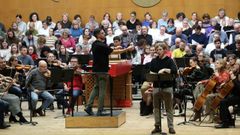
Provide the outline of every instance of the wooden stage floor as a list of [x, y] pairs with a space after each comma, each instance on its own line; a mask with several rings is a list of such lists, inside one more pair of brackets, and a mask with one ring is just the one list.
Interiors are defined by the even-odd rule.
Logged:
[[[153, 127], [154, 122], [153, 115], [143, 117], [139, 115], [139, 101], [134, 101], [132, 108], [123, 108], [124, 111], [126, 111], [126, 121], [123, 125], [118, 128], [65, 128], [65, 121], [63, 117], [58, 118], [54, 120], [54, 117], [61, 115], [61, 110], [55, 109], [54, 112], [47, 110], [46, 112], [47, 116], [43, 117], [34, 117], [33, 120], [39, 123], [35, 126], [27, 125], [11, 124], [11, 127], [5, 130], [0, 130], [0, 135], [149, 135], [154, 126]], [[189, 124], [185, 125], [178, 125], [176, 124], [183, 121], [183, 117], [174, 117], [174, 121], [175, 129], [178, 135], [240, 135], [240, 119], [238, 116], [236, 123], [236, 128], [220, 129], [215, 129], [213, 124], [203, 124], [204, 127], [200, 127]], [[26, 101], [23, 104], [23, 113], [29, 121], [29, 111], [27, 110]], [[162, 118], [163, 127], [163, 131], [168, 132], [166, 117]], [[189, 117], [192, 112], [189, 108], [187, 112]], [[83, 111], [83, 107], [79, 107], [79, 111]], [[4, 120], [8, 122], [8, 116]]]

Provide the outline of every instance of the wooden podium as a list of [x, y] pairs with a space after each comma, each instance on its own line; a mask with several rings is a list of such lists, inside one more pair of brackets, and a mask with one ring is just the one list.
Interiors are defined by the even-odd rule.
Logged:
[[117, 128], [119, 127], [126, 122], [126, 112], [122, 111], [114, 111], [113, 114], [113, 116], [89, 116], [84, 112], [75, 113], [75, 116], [73, 117], [66, 117], [65, 120], [65, 127], [68, 128]]
[[[112, 105], [115, 107], [128, 107], [132, 106], [132, 81], [131, 64], [129, 61], [125, 60], [117, 60], [115, 61], [110, 61], [110, 69], [108, 73], [112, 79], [113, 88], [112, 91]], [[111, 109], [111, 115], [101, 116], [89, 116], [84, 112], [80, 112], [74, 113], [74, 117], [66, 117], [65, 120], [65, 127], [68, 128], [116, 128], [120, 126], [126, 122], [126, 114], [124, 111], [120, 110], [112, 111]], [[85, 93], [86, 101], [88, 101], [89, 97], [94, 85], [94, 80], [93, 76], [90, 74], [86, 76], [85, 87]], [[108, 86], [105, 97], [104, 102], [104, 106], [107, 107], [111, 106], [110, 97], [110, 88], [108, 84]], [[94, 104], [95, 107], [97, 104], [97, 99], [95, 99]]]
[[[113, 80], [113, 92], [112, 99], [113, 107], [131, 107], [132, 105], [132, 76], [131, 67], [132, 67], [131, 63], [127, 60], [117, 60], [113, 61], [110, 61], [110, 69], [108, 73], [109, 73]], [[85, 90], [86, 101], [88, 101], [89, 97], [94, 85], [94, 79], [92, 75], [89, 75], [86, 77]], [[110, 87], [109, 83], [107, 86], [108, 86], [105, 97], [104, 101], [104, 105], [105, 107], [109, 107], [110, 105]], [[97, 106], [97, 99], [98, 101], [97, 97], [94, 102], [94, 106]]]

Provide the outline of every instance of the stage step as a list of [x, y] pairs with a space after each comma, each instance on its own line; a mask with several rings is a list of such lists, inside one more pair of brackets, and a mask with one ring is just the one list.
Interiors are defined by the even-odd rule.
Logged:
[[[117, 128], [119, 127], [126, 122], [126, 112], [118, 110], [116, 112], [114, 109], [113, 114], [113, 116], [111, 117], [109, 112], [106, 116], [89, 116], [84, 112], [78, 112], [74, 113], [74, 117], [66, 117], [65, 120], [65, 127], [68, 128]], [[95, 114], [97, 113], [95, 112], [94, 112]]]

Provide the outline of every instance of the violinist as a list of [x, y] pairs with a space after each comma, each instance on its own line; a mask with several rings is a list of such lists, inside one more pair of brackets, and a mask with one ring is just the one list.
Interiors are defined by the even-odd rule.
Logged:
[[67, 64], [60, 62], [62, 61], [57, 60], [55, 55], [52, 53], [48, 53], [47, 58], [48, 69], [49, 68], [66, 68], [67, 66]]
[[[55, 55], [51, 52], [47, 54], [47, 59], [48, 69], [50, 70], [63, 69], [67, 67], [67, 64], [60, 62], [62, 61], [57, 60]], [[64, 88], [64, 84], [61, 82], [54, 82], [51, 87], [53, 89], [58, 90], [57, 93], [56, 97], [57, 99], [57, 108], [60, 109], [62, 108], [63, 102], [62, 104], [63, 100], [60, 98], [62, 97], [60, 93], [62, 93]], [[55, 109], [54, 108], [53, 103], [50, 107], [51, 110]], [[66, 106], [65, 103], [64, 106]]]
[[77, 97], [83, 94], [82, 87], [83, 89], [83, 77], [82, 79], [83, 75], [80, 73], [84, 72], [80, 67], [80, 65], [78, 63], [78, 59], [76, 57], [72, 57], [70, 60], [69, 66], [73, 68], [75, 70], [74, 73], [73, 82], [73, 86], [71, 86], [71, 82], [66, 83], [65, 86], [65, 90], [69, 92], [70, 88], [73, 87], [72, 95], [72, 99], [71, 99], [69, 108], [68, 109], [66, 114], [70, 114], [72, 112], [72, 108], [73, 109], [77, 99]]
[[[5, 59], [0, 57], [0, 74], [4, 75], [5, 76], [11, 76], [13, 79], [14, 75], [16, 77], [15, 74], [10, 75], [8, 74], [12, 74], [7, 72], [9, 72], [9, 70], [6, 69], [10, 69], [10, 71], [10, 72], [14, 70], [8, 66], [7, 65]], [[12, 85], [12, 88], [11, 86], [8, 92], [17, 96], [20, 97], [22, 96], [22, 91], [19, 86], [16, 82], [16, 78], [15, 77], [14, 80], [14, 85]]]
[[186, 67], [183, 72], [183, 74], [187, 74], [186, 75], [187, 80], [193, 82], [197, 82], [204, 79], [205, 75], [202, 71], [199, 65], [198, 66], [198, 61], [196, 57], [191, 57], [189, 61], [190, 67]]
[[[226, 61], [223, 59], [217, 59], [215, 63], [215, 67], [216, 69], [214, 74], [212, 78], [216, 83], [216, 84], [213, 90], [211, 90], [217, 92], [219, 88], [222, 85], [230, 79], [230, 75], [228, 71], [226, 69]], [[216, 97], [217, 93], [212, 93], [207, 95], [205, 105], [206, 103], [206, 108], [205, 112], [210, 115], [208, 122], [211, 123], [213, 122], [214, 115], [214, 111], [211, 111], [211, 106], [210, 106], [214, 98]], [[193, 92], [194, 94], [195, 99], [197, 99], [198, 96], [200, 96], [209, 80], [203, 80], [198, 82], [196, 87]], [[195, 121], [198, 119], [201, 120], [201, 115], [202, 107], [201, 109], [197, 111], [195, 109], [195, 116], [190, 120]]]
[[[49, 105], [53, 103], [54, 99], [52, 95], [47, 91], [46, 90], [48, 84], [50, 84], [50, 82], [48, 78], [51, 76], [51, 72], [49, 71], [47, 67], [47, 63], [43, 60], [41, 60], [40, 62], [39, 60], [38, 68], [31, 70], [29, 74], [26, 79], [26, 88], [31, 91], [32, 104], [33, 112], [33, 116], [37, 116], [38, 113], [40, 116], [44, 116], [43, 110], [45, 110]], [[43, 104], [37, 109], [36, 108], [37, 102], [39, 97], [41, 97], [45, 100], [43, 100]]]
[[[0, 101], [2, 100], [6, 101], [9, 105], [9, 106], [8, 110], [12, 113], [11, 114], [9, 118], [9, 122], [18, 122], [26, 124], [30, 123], [24, 117], [20, 107], [20, 101], [19, 97], [14, 94], [11, 94], [9, 90], [11, 89], [12, 85], [15, 82], [12, 79], [12, 78], [4, 76], [0, 74]], [[19, 118], [19, 120], [17, 120], [15, 116], [18, 116]], [[0, 108], [1, 112], [2, 110], [2, 108]], [[0, 124], [3, 124], [1, 122], [0, 120]], [[3, 125], [0, 125], [1, 126]]]
[[202, 72], [206, 75], [204, 79], [207, 79], [211, 77], [214, 72], [212, 68], [210, 66], [209, 58], [207, 57], [206, 56], [203, 52], [200, 52], [197, 56], [198, 61], [198, 65], [200, 66]]

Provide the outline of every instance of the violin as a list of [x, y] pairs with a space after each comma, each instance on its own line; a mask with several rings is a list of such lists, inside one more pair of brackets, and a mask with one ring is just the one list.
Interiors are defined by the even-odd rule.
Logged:
[[56, 60], [55, 59], [52, 63], [53, 66], [62, 68], [66, 68], [67, 65], [66, 64], [61, 62], [62, 61]]
[[197, 68], [195, 67], [185, 67], [182, 73], [184, 75], [188, 75], [195, 69]]
[[44, 77], [49, 78], [51, 77], [51, 72], [52, 71], [48, 70], [47, 71], [43, 73]]
[[24, 70], [22, 69], [26, 70], [30, 70], [31, 69], [31, 65], [19, 65], [15, 66], [15, 69], [18, 70]]

